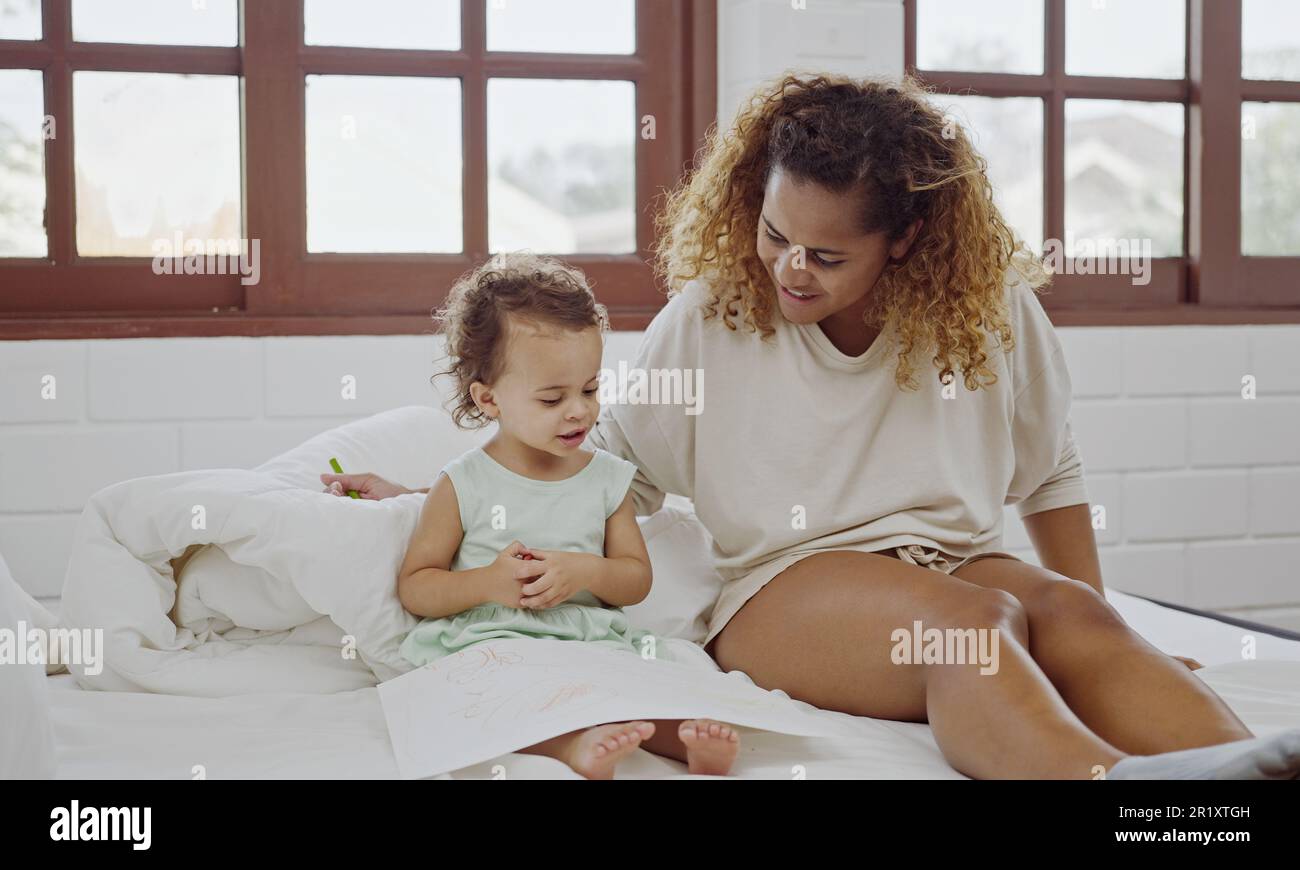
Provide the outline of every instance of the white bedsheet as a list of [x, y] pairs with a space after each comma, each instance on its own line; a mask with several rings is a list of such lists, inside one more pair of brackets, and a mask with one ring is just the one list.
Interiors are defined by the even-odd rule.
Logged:
[[[67, 674], [51, 678], [51, 720], [56, 742], [58, 778], [195, 778], [198, 764], [207, 778], [396, 778], [397, 770], [376, 688], [364, 688], [327, 695], [275, 693], [214, 698], [81, 690]], [[1261, 735], [1300, 725], [1300, 642], [1256, 634], [1257, 661], [1241, 660], [1242, 639], [1248, 630], [1162, 607], [1112, 590], [1107, 595], [1137, 630], [1166, 652], [1194, 657], [1208, 666], [1196, 673], [1221, 695], [1250, 728]], [[802, 705], [819, 716], [837, 719], [853, 737], [805, 738], [741, 729], [745, 747], [734, 773], [744, 778], [963, 778], [944, 761], [926, 725], [855, 717]], [[513, 753], [437, 778], [550, 778], [575, 776], [568, 768], [553, 759]], [[639, 750], [619, 768], [618, 778], [686, 777], [684, 765]]]

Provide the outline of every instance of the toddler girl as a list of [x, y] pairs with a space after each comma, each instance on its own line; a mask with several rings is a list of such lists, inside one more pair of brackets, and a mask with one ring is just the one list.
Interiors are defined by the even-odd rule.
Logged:
[[[487, 443], [448, 463], [431, 486], [398, 578], [402, 606], [423, 619], [402, 643], [401, 655], [418, 666], [489, 639], [530, 637], [585, 641], [633, 652], [646, 632], [631, 629], [622, 607], [643, 601], [651, 586], [651, 566], [628, 490], [637, 466], [604, 451], [581, 446], [599, 413], [598, 388], [606, 314], [579, 272], [552, 259], [528, 254], [498, 255], [456, 282], [440, 315], [456, 387], [452, 416], [458, 427], [473, 428], [495, 422], [498, 430]], [[691, 773], [727, 774], [740, 745], [732, 727], [710, 719], [615, 722], [568, 733], [519, 751], [554, 757], [589, 779], [610, 779], [619, 760], [638, 747], [686, 762]]]

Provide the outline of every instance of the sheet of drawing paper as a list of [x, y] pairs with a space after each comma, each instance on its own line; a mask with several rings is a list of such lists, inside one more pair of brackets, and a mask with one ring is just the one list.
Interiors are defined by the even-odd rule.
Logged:
[[400, 774], [405, 778], [427, 777], [477, 764], [570, 731], [604, 723], [640, 719], [681, 719], [705, 717], [738, 725], [800, 736], [845, 736], [856, 733], [851, 726], [807, 713], [784, 695], [759, 688], [743, 678], [691, 665], [578, 642], [535, 639], [506, 639], [483, 642], [461, 652], [439, 659], [380, 685], [379, 693]]

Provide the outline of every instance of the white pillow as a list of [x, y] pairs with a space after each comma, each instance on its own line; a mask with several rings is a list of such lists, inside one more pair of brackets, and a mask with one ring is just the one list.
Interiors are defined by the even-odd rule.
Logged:
[[406, 406], [353, 421], [318, 434], [300, 445], [258, 466], [254, 471], [267, 474], [294, 487], [322, 490], [319, 474], [331, 472], [329, 458], [337, 458], [344, 472], [369, 472], [411, 489], [429, 487], [445, 464], [483, 441], [487, 433], [457, 429], [444, 410], [428, 406]]
[[[40, 663], [21, 665], [0, 661], [0, 780], [52, 778], [55, 767], [54, 745], [50, 725], [45, 669]], [[27, 631], [33, 628], [46, 629], [53, 624], [53, 617], [21, 588], [12, 577], [2, 555], [0, 555], [0, 631], [12, 633], [15, 644], [28, 646]]]

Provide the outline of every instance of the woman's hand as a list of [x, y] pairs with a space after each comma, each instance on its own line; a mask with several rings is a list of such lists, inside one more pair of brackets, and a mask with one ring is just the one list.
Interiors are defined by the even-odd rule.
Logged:
[[393, 497], [414, 491], [390, 482], [372, 473], [353, 473], [345, 474], [322, 473], [320, 479], [325, 486], [324, 491], [334, 495], [346, 497], [349, 490], [355, 490], [362, 499], [380, 500]]

